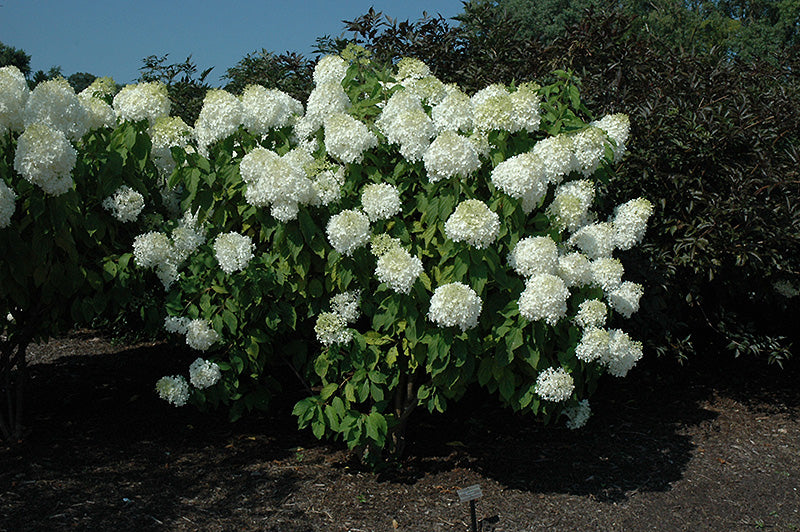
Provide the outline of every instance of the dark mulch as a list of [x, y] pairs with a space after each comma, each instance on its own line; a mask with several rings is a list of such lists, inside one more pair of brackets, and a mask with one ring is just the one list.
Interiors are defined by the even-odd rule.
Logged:
[[420, 414], [414, 419], [407, 458], [400, 469], [377, 475], [362, 469], [340, 444], [316, 441], [308, 432], [297, 432], [290, 412], [294, 396], [290, 385], [271, 411], [229, 425], [223, 413], [203, 414], [189, 408], [176, 409], [155, 397], [153, 385], [161, 375], [185, 372], [194, 355], [161, 344], [119, 348], [84, 332], [33, 350], [27, 413], [29, 430], [23, 445], [0, 446], [0, 531], [48, 530], [369, 531], [464, 531], [470, 529], [468, 504], [459, 503], [456, 489], [479, 483], [485, 496], [476, 504], [482, 531], [699, 531], [800, 530], [800, 392], [797, 366], [783, 371], [742, 360], [699, 361], [682, 368], [667, 360], [645, 360], [623, 380], [607, 378], [592, 401], [594, 415], [582, 431], [546, 426], [500, 409], [478, 391], [442, 417]]

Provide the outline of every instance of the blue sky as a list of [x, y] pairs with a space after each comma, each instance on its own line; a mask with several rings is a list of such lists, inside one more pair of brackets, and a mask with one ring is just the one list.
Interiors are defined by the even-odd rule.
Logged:
[[342, 20], [351, 20], [367, 12], [370, 6], [398, 20], [418, 20], [426, 10], [431, 17], [439, 14], [448, 19], [463, 11], [462, 0], [346, 1], [218, 1], [198, 0], [183, 2], [164, 0], [108, 1], [68, 0], [0, 0], [0, 42], [23, 50], [31, 56], [31, 70], [47, 70], [52, 66], [61, 66], [63, 73], [87, 72], [100, 76], [111, 76], [120, 84], [136, 81], [144, 56], [169, 54], [169, 62], [182, 62], [190, 53], [199, 70], [215, 66], [207, 80], [213, 85], [220, 84], [219, 78], [246, 54], [263, 48], [275, 52], [294, 51], [309, 56], [316, 37], [324, 35], [339, 36], [343, 30]]

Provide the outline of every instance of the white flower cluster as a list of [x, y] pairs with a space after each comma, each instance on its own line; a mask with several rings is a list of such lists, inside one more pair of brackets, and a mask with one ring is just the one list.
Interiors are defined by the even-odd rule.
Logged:
[[311, 137], [323, 124], [326, 117], [331, 114], [346, 112], [352, 105], [340, 82], [327, 81], [316, 85], [309, 95], [306, 106], [306, 114], [295, 123], [294, 132], [299, 139], [305, 139]]
[[187, 212], [172, 233], [172, 239], [162, 232], [151, 232], [139, 235], [134, 239], [133, 248], [135, 263], [140, 267], [155, 270], [166, 291], [178, 277], [178, 268], [183, 261], [201, 245], [205, 242], [204, 229], [198, 223], [197, 216]]
[[200, 319], [194, 319], [189, 322], [187, 326], [186, 337], [186, 342], [191, 348], [202, 351], [207, 351], [220, 339], [219, 334], [212, 328], [210, 323], [206, 320]]
[[523, 239], [518, 242], [508, 257], [508, 263], [518, 274], [524, 277], [529, 277], [539, 273], [555, 274], [557, 270], [559, 258], [557, 246], [550, 236], [541, 236], [539, 237], [528, 237]]
[[569, 291], [562, 279], [554, 275], [546, 273], [532, 275], [526, 282], [525, 288], [521, 294], [518, 302], [520, 315], [531, 321], [544, 320], [548, 325], [555, 326], [560, 319], [566, 316], [567, 308], [566, 303], [569, 297]]
[[537, 378], [534, 390], [536, 394], [545, 400], [555, 402], [562, 402], [570, 398], [574, 390], [574, 382], [572, 376], [561, 367], [556, 368], [550, 367], [541, 372]]
[[568, 418], [566, 424], [567, 428], [573, 430], [581, 428], [585, 425], [591, 415], [591, 411], [588, 400], [585, 399], [580, 401], [577, 405], [569, 407], [564, 409], [563, 414]]
[[324, 169], [316, 174], [312, 181], [312, 198], [311, 203], [315, 205], [321, 205], [326, 206], [339, 200], [342, 194], [342, 187], [345, 181], [345, 171], [343, 167], [337, 166], [338, 167]]
[[573, 233], [569, 240], [569, 244], [580, 249], [586, 255], [591, 259], [606, 258], [610, 257], [615, 248], [616, 242], [616, 232], [614, 226], [608, 222], [600, 222], [583, 226], [577, 232]]
[[631, 315], [638, 311], [640, 298], [643, 294], [643, 287], [635, 282], [624, 281], [615, 289], [606, 295], [611, 308], [626, 318], [630, 318]]
[[39, 84], [31, 93], [27, 101], [23, 115], [24, 125], [26, 129], [35, 123], [48, 126], [63, 133], [67, 138], [73, 141], [80, 140], [87, 131], [89, 126], [87, 113], [71, 86], [64, 78], [59, 77]]
[[373, 183], [365, 186], [362, 191], [361, 198], [362, 208], [369, 218], [370, 222], [391, 218], [401, 211], [401, 201], [397, 188], [390, 184], [386, 183]]
[[435, 138], [423, 155], [424, 164], [430, 183], [456, 176], [467, 178], [480, 168], [481, 162], [475, 145], [467, 138], [460, 135], [454, 131], [447, 130], [442, 132]]
[[0, 135], [6, 130], [16, 132], [20, 132], [24, 130], [24, 122], [23, 115], [26, 103], [29, 97], [30, 93], [27, 83], [24, 76], [16, 66], [5, 66], [0, 69]]
[[455, 242], [464, 242], [479, 249], [485, 249], [498, 237], [500, 226], [499, 216], [488, 208], [484, 203], [476, 199], [461, 201], [447, 220], [444, 227], [446, 236]]
[[610, 293], [615, 290], [620, 286], [624, 272], [624, 268], [622, 264], [618, 259], [612, 258], [599, 258], [591, 262], [591, 268], [593, 283], [600, 287], [606, 294]]
[[360, 301], [360, 293], [352, 291], [332, 297], [330, 303], [332, 311], [321, 313], [318, 317], [315, 326], [315, 332], [318, 339], [323, 345], [328, 346], [335, 344], [348, 344], [353, 338], [352, 332], [347, 325], [356, 321], [360, 315], [358, 308]]
[[242, 103], [243, 125], [248, 131], [255, 135], [264, 135], [273, 129], [283, 128], [292, 125], [297, 118], [303, 114], [303, 107], [301, 103], [287, 94], [276, 89], [268, 89], [260, 85], [249, 85], [244, 90], [240, 98]]
[[649, 201], [643, 198], [637, 198], [620, 205], [615, 208], [615, 213], [611, 222], [615, 231], [614, 240], [617, 249], [626, 250], [630, 249], [641, 241], [645, 232], [648, 219], [653, 214], [653, 206]]
[[594, 200], [595, 194], [594, 184], [590, 180], [580, 179], [582, 180], [571, 181], [562, 184], [556, 189], [554, 199], [547, 209], [547, 214], [552, 217], [559, 229], [574, 232], [586, 225], [592, 220], [589, 210]]
[[514, 123], [513, 114], [513, 105], [510, 94], [504, 86], [499, 84], [492, 84], [474, 94], [471, 99], [473, 108], [474, 124], [477, 129], [483, 131], [501, 130], [515, 132], [519, 130], [519, 125]]
[[116, 114], [112, 106], [105, 101], [91, 94], [88, 87], [78, 94], [79, 101], [86, 111], [87, 119], [87, 127], [89, 131], [104, 128], [115, 128], [117, 121]]
[[14, 169], [28, 181], [42, 188], [45, 193], [55, 197], [65, 193], [72, 188], [73, 184], [71, 173], [76, 163], [77, 153], [62, 131], [52, 128], [47, 125], [37, 123], [26, 127], [24, 133], [19, 137], [15, 154]]
[[452, 282], [438, 287], [431, 298], [428, 318], [441, 327], [458, 326], [463, 332], [477, 326], [482, 306], [482, 302], [479, 296], [471, 287], [459, 282]]
[[346, 74], [348, 67], [347, 63], [339, 55], [328, 55], [321, 58], [315, 66], [313, 77], [314, 85], [320, 85], [326, 83], [336, 83], [341, 84]]
[[631, 339], [627, 333], [616, 329], [608, 331], [604, 329], [594, 327], [585, 329], [581, 340], [576, 348], [576, 356], [581, 360], [587, 363], [597, 361], [606, 367], [611, 375], [623, 378], [628, 372], [643, 356], [642, 344]]
[[169, 178], [176, 166], [170, 148], [177, 147], [186, 149], [194, 134], [192, 128], [186, 124], [180, 117], [165, 117], [157, 117], [149, 131], [151, 142], [151, 158], [159, 171], [159, 175], [165, 180]]
[[410, 57], [403, 57], [398, 61], [396, 77], [398, 80], [405, 81], [415, 79], [421, 79], [430, 76], [431, 74], [430, 68], [422, 61], [418, 59]]
[[473, 113], [471, 101], [468, 95], [459, 90], [452, 90], [447, 94], [443, 100], [431, 109], [431, 117], [435, 127], [436, 131], [440, 133], [444, 131], [467, 132], [473, 129]]
[[583, 286], [591, 284], [593, 280], [591, 263], [586, 256], [578, 252], [574, 252], [559, 256], [558, 263], [558, 274], [568, 287]]
[[613, 142], [614, 160], [619, 161], [626, 151], [626, 145], [630, 132], [630, 120], [628, 115], [620, 114], [605, 115], [601, 120], [590, 123], [591, 125], [603, 130]]
[[576, 169], [577, 163], [573, 152], [574, 148], [573, 136], [568, 134], [559, 134], [559, 135], [548, 137], [537, 142], [531, 152], [541, 160], [543, 167], [543, 176], [548, 182], [558, 184], [568, 174]]
[[166, 86], [160, 82], [147, 82], [124, 86], [113, 100], [113, 106], [120, 121], [128, 121], [135, 122], [146, 120], [152, 125], [160, 117], [165, 117], [169, 115], [171, 105]]
[[221, 379], [221, 372], [219, 366], [215, 363], [198, 357], [189, 367], [190, 383], [195, 387], [199, 389], [204, 389], [214, 385]]
[[607, 307], [601, 300], [591, 299], [582, 302], [579, 306], [579, 309], [575, 319], [576, 324], [583, 329], [597, 327], [601, 327], [605, 324], [607, 313]]
[[444, 83], [434, 76], [431, 75], [417, 79], [406, 79], [401, 82], [406, 91], [415, 96], [428, 105], [437, 105], [447, 96], [449, 89]]
[[399, 238], [395, 238], [386, 233], [377, 234], [372, 236], [370, 242], [370, 251], [375, 257], [379, 258], [384, 254], [393, 249], [401, 246], [401, 241]]
[[378, 142], [376, 135], [369, 130], [366, 125], [345, 113], [331, 113], [325, 117], [323, 121], [325, 136], [325, 144], [327, 152], [333, 157], [343, 163], [354, 163], [361, 162], [365, 151], [376, 146]]
[[189, 318], [185, 317], [167, 316], [164, 323], [164, 327], [167, 332], [180, 334], [185, 335], [188, 329], [188, 326], [191, 320]]
[[526, 152], [506, 159], [494, 168], [491, 175], [492, 183], [511, 197], [522, 200], [525, 212], [528, 213], [535, 209], [547, 192], [547, 180], [545, 176], [545, 167], [540, 157], [531, 152]]
[[144, 207], [144, 198], [142, 194], [126, 185], [122, 185], [115, 191], [113, 195], [106, 198], [102, 204], [105, 209], [111, 212], [112, 216], [119, 221], [124, 223], [128, 222], [132, 222], [136, 220]]
[[15, 211], [15, 203], [17, 196], [13, 190], [8, 186], [4, 180], [0, 179], [0, 228], [5, 228], [9, 226], [13, 215]]
[[236, 132], [243, 121], [243, 108], [242, 101], [234, 95], [221, 89], [211, 89], [206, 93], [200, 113], [195, 124], [195, 134], [200, 152], [206, 154], [207, 148], [215, 142], [223, 139]]
[[218, 234], [214, 241], [213, 246], [216, 258], [222, 270], [229, 275], [245, 269], [254, 256], [253, 251], [255, 247], [250, 237], [233, 232]]
[[357, 210], [344, 210], [330, 218], [326, 228], [327, 237], [330, 243], [337, 252], [346, 256], [350, 255], [358, 248], [364, 245], [369, 241], [370, 235], [370, 223], [367, 215]]
[[308, 178], [303, 166], [313, 158], [304, 151], [296, 149], [281, 156], [272, 151], [258, 146], [243, 157], [240, 163], [240, 172], [243, 180], [246, 184], [245, 198], [248, 203], [257, 207], [271, 206], [271, 214], [280, 221], [286, 222], [295, 218], [299, 211], [299, 205], [310, 203], [314, 197], [313, 183]]
[[608, 138], [604, 132], [598, 128], [592, 126], [572, 135], [575, 170], [587, 177], [593, 174], [599, 166], [605, 154], [605, 148]]
[[407, 250], [397, 245], [381, 254], [377, 260], [375, 273], [377, 278], [380, 282], [385, 283], [396, 292], [404, 294], [408, 294], [416, 280], [423, 271], [422, 263], [420, 259], [411, 255]]
[[184, 406], [187, 402], [189, 398], [189, 387], [186, 379], [182, 376], [165, 376], [158, 380], [155, 387], [156, 391], [161, 399], [165, 400], [177, 407]]
[[435, 126], [424, 110], [421, 101], [415, 96], [406, 90], [399, 90], [392, 95], [384, 107], [380, 116], [375, 123], [390, 143], [399, 145], [401, 155], [410, 162], [417, 162], [422, 158], [436, 132]]

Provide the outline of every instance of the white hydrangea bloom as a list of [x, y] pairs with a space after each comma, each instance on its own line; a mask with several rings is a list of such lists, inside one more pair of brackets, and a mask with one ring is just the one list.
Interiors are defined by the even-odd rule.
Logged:
[[138, 217], [144, 207], [144, 198], [142, 194], [126, 185], [122, 185], [115, 191], [113, 195], [106, 198], [103, 202], [103, 207], [110, 212], [114, 218], [123, 223], [135, 221]]
[[226, 138], [236, 132], [243, 121], [243, 106], [241, 100], [234, 95], [222, 89], [210, 89], [205, 96], [201, 110], [195, 124], [195, 134], [201, 153], [205, 153], [206, 149], [215, 142]]
[[609, 344], [610, 336], [608, 331], [599, 327], [588, 327], [583, 332], [582, 338], [576, 347], [576, 357], [587, 364], [596, 361], [607, 361], [609, 356]]
[[621, 262], [615, 258], [599, 258], [591, 262], [591, 268], [593, 283], [600, 287], [607, 295], [620, 286], [622, 277], [624, 273], [624, 268]]
[[447, 96], [448, 92], [446, 85], [440, 80], [434, 76], [427, 76], [419, 79], [409, 79], [403, 80], [402, 84], [405, 90], [419, 98], [422, 101], [429, 105], [436, 105], [442, 101]]
[[158, 169], [162, 179], [168, 179], [176, 165], [171, 152], [171, 148], [178, 147], [186, 149], [194, 134], [192, 129], [179, 117], [163, 116], [156, 118], [149, 131], [151, 142], [151, 158]]
[[606, 136], [604, 132], [598, 128], [594, 127], [590, 127], [573, 135], [573, 151], [576, 162], [576, 170], [580, 172], [585, 176], [590, 176], [597, 170], [605, 154]]
[[277, 220], [281, 222], [286, 223], [294, 219], [296, 219], [299, 213], [299, 204], [294, 201], [277, 201], [270, 206], [270, 214]]
[[318, 317], [315, 326], [315, 331], [317, 338], [323, 345], [328, 346], [335, 344], [348, 344], [352, 339], [352, 332], [347, 327], [347, 323], [342, 316], [334, 312], [323, 312]]
[[626, 152], [626, 145], [630, 132], [630, 120], [627, 114], [618, 113], [604, 116], [601, 120], [592, 122], [590, 125], [601, 129], [607, 134], [609, 139], [613, 141], [614, 160], [619, 161]]
[[398, 61], [396, 79], [400, 80], [413, 79], [420, 79], [431, 75], [430, 68], [425, 63], [418, 59], [409, 57], [403, 57]]
[[378, 143], [376, 135], [369, 130], [366, 125], [346, 113], [331, 113], [324, 118], [325, 145], [327, 152], [333, 157], [343, 163], [356, 163], [361, 161], [366, 150], [376, 147]]
[[350, 255], [358, 248], [364, 245], [369, 241], [370, 235], [370, 230], [369, 219], [367, 215], [357, 210], [344, 210], [339, 213], [331, 217], [327, 225], [326, 230], [329, 242], [336, 251], [346, 256]]
[[498, 237], [500, 226], [499, 216], [479, 200], [472, 199], [461, 202], [450, 216], [445, 223], [445, 233], [447, 237], [456, 242], [464, 242], [479, 249], [485, 249]]
[[591, 265], [590, 260], [584, 255], [578, 252], [573, 252], [568, 254], [560, 256], [558, 260], [558, 274], [568, 287], [578, 286], [578, 287], [591, 284], [593, 280]]
[[221, 379], [221, 372], [219, 366], [215, 363], [198, 357], [189, 367], [190, 383], [195, 387], [199, 389], [204, 389], [214, 385]]
[[545, 400], [555, 402], [562, 402], [570, 398], [574, 390], [574, 382], [572, 376], [561, 367], [556, 368], [550, 367], [541, 372], [537, 378], [534, 390], [536, 394]]
[[429, 182], [435, 182], [457, 176], [467, 178], [480, 168], [481, 162], [474, 144], [467, 138], [460, 135], [454, 131], [444, 131], [437, 136], [424, 153], [423, 159]]
[[435, 126], [422, 107], [420, 100], [409, 92], [401, 90], [393, 94], [384, 107], [376, 125], [391, 144], [400, 144], [400, 154], [410, 162], [420, 161], [436, 132]]
[[345, 113], [352, 104], [340, 83], [332, 82], [326, 82], [315, 86], [311, 92], [307, 101], [306, 114], [296, 122], [294, 127], [295, 135], [300, 139], [305, 139], [311, 136], [323, 125], [325, 117], [334, 113]]
[[591, 259], [610, 257], [616, 245], [616, 232], [614, 227], [611, 223], [605, 222], [601, 222], [588, 225], [582, 227], [570, 237], [569, 244], [578, 248]]
[[16, 132], [20, 132], [24, 130], [24, 120], [23, 116], [26, 104], [30, 94], [30, 91], [24, 76], [16, 66], [11, 65], [0, 68], [0, 132], [6, 129]]
[[591, 222], [591, 217], [589, 210], [594, 200], [595, 194], [594, 184], [588, 180], [582, 179], [561, 184], [556, 190], [554, 198], [547, 210], [547, 214], [551, 216], [559, 229], [574, 232]]
[[59, 77], [39, 84], [31, 93], [26, 103], [23, 116], [25, 129], [34, 124], [42, 124], [62, 132], [69, 140], [76, 141], [81, 139], [88, 130], [88, 117], [86, 111], [72, 88], [64, 78]]
[[160, 263], [155, 266], [155, 272], [162, 284], [165, 290], [169, 290], [170, 286], [178, 279], [179, 275], [177, 262], [170, 257], [170, 260]]
[[458, 326], [463, 332], [477, 326], [482, 306], [482, 301], [475, 291], [465, 284], [458, 282], [441, 285], [435, 290], [430, 302], [428, 318], [440, 327]]
[[92, 130], [104, 128], [115, 128], [117, 120], [115, 111], [110, 105], [101, 99], [91, 96], [85, 90], [78, 94], [78, 98], [81, 104], [85, 108], [87, 119], [87, 126], [88, 130]]
[[133, 243], [133, 251], [135, 262], [139, 267], [146, 268], [155, 268], [160, 264], [172, 261], [173, 257], [172, 243], [166, 234], [159, 232], [149, 232], [136, 236]]
[[583, 302], [579, 305], [579, 309], [575, 319], [576, 324], [583, 329], [595, 327], [602, 327], [605, 323], [607, 315], [607, 307], [601, 300], [591, 299]]
[[643, 287], [639, 284], [628, 281], [625, 281], [607, 295], [608, 302], [612, 309], [626, 318], [630, 318], [631, 315], [639, 310], [639, 305], [640, 299], [643, 294]]
[[33, 124], [28, 126], [22, 135], [18, 138], [14, 162], [14, 169], [28, 181], [42, 188], [45, 193], [54, 196], [58, 196], [65, 193], [72, 188], [73, 184], [71, 173], [76, 163], [77, 153], [62, 131], [50, 127], [44, 124]]
[[177, 407], [184, 406], [187, 402], [189, 398], [189, 387], [186, 379], [182, 376], [165, 376], [157, 381], [155, 388], [160, 398]]
[[525, 288], [521, 294], [518, 302], [520, 314], [525, 318], [531, 321], [544, 320], [548, 325], [555, 326], [560, 319], [566, 316], [567, 308], [566, 304], [569, 297], [569, 291], [564, 282], [557, 276], [545, 273], [540, 273], [531, 277], [526, 281]]
[[519, 126], [514, 119], [514, 106], [509, 91], [501, 84], [492, 84], [479, 91], [471, 98], [473, 109], [474, 124], [475, 128], [482, 131], [503, 130], [513, 133], [519, 130]]
[[511, 118], [514, 130], [524, 130], [531, 133], [538, 131], [540, 123], [540, 109], [541, 97], [538, 92], [540, 86], [534, 83], [523, 83], [510, 95], [511, 107]]
[[547, 180], [544, 174], [544, 166], [540, 158], [532, 153], [528, 152], [513, 156], [500, 163], [492, 170], [491, 177], [493, 185], [512, 197], [519, 199], [527, 198], [529, 202], [537, 204], [545, 195], [547, 191]]
[[381, 254], [377, 261], [375, 275], [380, 282], [385, 283], [393, 290], [399, 293], [406, 294], [410, 293], [412, 286], [423, 270], [422, 263], [420, 259], [411, 255], [407, 250], [399, 246], [395, 246]]
[[612, 222], [615, 232], [615, 244], [618, 249], [625, 250], [631, 249], [635, 245], [642, 241], [647, 225], [647, 221], [653, 212], [653, 206], [649, 201], [643, 198], [636, 198], [616, 207], [614, 216]]
[[258, 147], [244, 156], [240, 162], [240, 173], [247, 186], [245, 190], [245, 198], [248, 203], [257, 207], [265, 207], [273, 203], [272, 215], [284, 222], [296, 217], [299, 204], [306, 204], [314, 201], [314, 188], [304, 169], [304, 161], [310, 156], [301, 150], [293, 150], [282, 157], [267, 149]]
[[370, 250], [373, 255], [379, 258], [384, 254], [393, 249], [401, 246], [401, 240], [398, 238], [394, 238], [385, 232], [377, 235], [373, 235], [370, 241]]
[[563, 412], [567, 418], [566, 427], [572, 430], [583, 428], [591, 415], [591, 411], [588, 400], [585, 399], [580, 401], [577, 405], [566, 408]]
[[353, 323], [360, 317], [359, 307], [361, 298], [359, 291], [348, 291], [334, 296], [330, 299], [330, 304], [332, 311], [342, 317], [345, 323]]
[[113, 106], [120, 121], [126, 121], [137, 122], [146, 119], [152, 126], [157, 118], [169, 116], [170, 108], [170, 101], [166, 86], [160, 82], [147, 82], [124, 86], [113, 100]]
[[313, 195], [312, 204], [326, 206], [339, 200], [342, 194], [341, 188], [344, 184], [345, 178], [343, 167], [337, 167], [334, 169], [328, 169], [316, 174], [312, 183]]
[[113, 78], [106, 76], [95, 78], [89, 86], [79, 93], [79, 95], [84, 95], [95, 98], [104, 99], [115, 94], [117, 86]]
[[401, 211], [401, 200], [397, 188], [390, 184], [386, 183], [373, 183], [365, 186], [362, 191], [361, 198], [361, 202], [363, 210], [369, 218], [370, 222], [391, 218]]
[[177, 262], [182, 262], [201, 245], [206, 241], [205, 230], [198, 220], [199, 212], [193, 215], [190, 211], [186, 211], [179, 222], [178, 226], [174, 228], [171, 234], [173, 245], [173, 251]]
[[8, 186], [4, 180], [0, 179], [0, 228], [5, 228], [9, 226], [13, 215], [15, 211], [15, 203], [17, 196], [13, 190]]
[[222, 270], [229, 275], [245, 269], [254, 256], [253, 252], [255, 248], [251, 238], [246, 235], [242, 235], [235, 232], [220, 234], [215, 238], [213, 245], [216, 259], [219, 263]]
[[541, 236], [537, 237], [528, 237], [523, 239], [518, 242], [508, 257], [508, 263], [520, 276], [527, 277], [540, 273], [555, 274], [557, 271], [559, 258], [556, 243], [548, 236]]
[[455, 90], [448, 93], [441, 102], [434, 106], [431, 110], [431, 117], [437, 132], [440, 133], [444, 131], [467, 132], [473, 129], [473, 113], [471, 101], [468, 95], [459, 90]]
[[164, 322], [164, 327], [167, 332], [180, 334], [183, 335], [187, 334], [189, 324], [191, 320], [187, 317], [167, 316]]
[[551, 183], [560, 183], [565, 176], [575, 169], [577, 163], [573, 153], [573, 145], [572, 136], [564, 134], [559, 135], [543, 139], [537, 142], [531, 152], [541, 159], [543, 167], [543, 175], [546, 180]]
[[630, 338], [627, 333], [619, 330], [611, 330], [609, 333], [608, 358], [604, 360], [608, 368], [610, 374], [617, 377], [625, 377], [631, 368], [633, 368], [643, 355], [642, 346], [641, 342], [635, 341]]
[[338, 55], [326, 55], [319, 60], [315, 66], [313, 74], [313, 80], [316, 85], [327, 83], [337, 83], [341, 84], [346, 74], [348, 67], [347, 63]]
[[195, 319], [190, 321], [187, 327], [186, 338], [186, 342], [191, 348], [202, 351], [206, 351], [212, 347], [220, 338], [217, 332], [213, 329], [208, 321], [203, 319]]
[[295, 118], [303, 114], [303, 107], [301, 103], [287, 94], [276, 89], [268, 89], [260, 85], [248, 85], [241, 94], [243, 126], [254, 135], [266, 135], [270, 130], [286, 127], [292, 124]]

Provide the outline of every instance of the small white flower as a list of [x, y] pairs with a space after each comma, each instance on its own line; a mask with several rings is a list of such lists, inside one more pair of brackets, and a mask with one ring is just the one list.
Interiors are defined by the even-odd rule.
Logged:
[[625, 332], [618, 330], [611, 330], [609, 333], [608, 356], [604, 361], [607, 365], [610, 374], [617, 377], [625, 377], [630, 369], [642, 358], [643, 354], [641, 342], [633, 341]]

